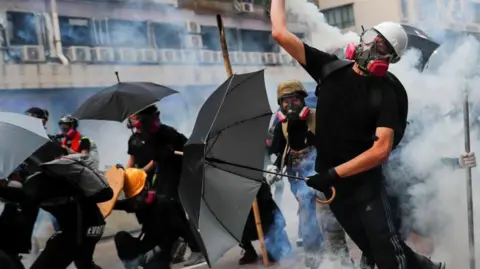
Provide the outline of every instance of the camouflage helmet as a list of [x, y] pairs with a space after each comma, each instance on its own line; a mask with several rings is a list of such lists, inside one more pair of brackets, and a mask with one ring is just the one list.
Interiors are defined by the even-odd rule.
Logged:
[[288, 95], [295, 94], [299, 94], [305, 97], [309, 94], [308, 93], [301, 81], [297, 80], [289, 80], [279, 84], [277, 88], [277, 100], [280, 104], [281, 99], [284, 97]]

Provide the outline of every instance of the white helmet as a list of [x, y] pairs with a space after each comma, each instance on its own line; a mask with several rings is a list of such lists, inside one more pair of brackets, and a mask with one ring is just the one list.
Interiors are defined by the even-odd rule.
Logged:
[[388, 22], [383, 22], [373, 27], [373, 29], [383, 36], [389, 43], [396, 53], [395, 57], [391, 61], [391, 63], [397, 63], [406, 50], [408, 39], [406, 32], [403, 27], [399, 24], [394, 22], [386, 21]]

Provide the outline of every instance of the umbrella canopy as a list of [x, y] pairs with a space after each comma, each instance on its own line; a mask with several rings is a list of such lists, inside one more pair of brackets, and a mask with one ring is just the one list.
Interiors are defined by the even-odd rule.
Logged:
[[73, 116], [79, 119], [118, 121], [118, 122], [122, 122], [130, 116], [151, 105], [159, 101], [163, 98], [178, 92], [165, 86], [148, 82], [133, 82], [127, 83], [121, 82], [102, 90], [85, 101], [73, 114]]
[[435, 42], [423, 31], [415, 27], [403, 24], [402, 26], [406, 32], [408, 37], [407, 49], [414, 48], [420, 50], [422, 56], [422, 60], [419, 64], [420, 69], [423, 69], [428, 60], [433, 53], [439, 46], [439, 44]]
[[207, 100], [199, 112], [192, 134], [184, 148], [183, 167], [179, 190], [180, 198], [192, 224], [196, 229], [206, 258], [210, 265], [215, 264], [223, 255], [227, 251], [241, 240], [246, 221], [254, 200], [263, 180], [264, 152], [264, 144], [267, 137], [267, 132], [272, 113], [268, 100], [264, 79], [264, 70], [256, 72], [232, 76], [219, 87]]
[[41, 119], [28, 116], [21, 114], [6, 112], [0, 112], [0, 179], [8, 177], [15, 169], [36, 151], [48, 142], [50, 141]]

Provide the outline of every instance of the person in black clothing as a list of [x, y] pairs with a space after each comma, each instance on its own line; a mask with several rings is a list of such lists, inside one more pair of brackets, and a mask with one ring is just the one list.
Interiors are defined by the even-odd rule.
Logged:
[[[142, 132], [138, 121], [136, 121], [136, 114], [128, 120], [127, 128], [131, 129], [135, 129], [134, 133], [130, 137], [128, 141], [128, 149], [129, 159], [126, 165], [126, 168], [139, 168], [147, 173], [147, 177], [146, 188], [150, 190], [155, 188], [154, 181], [153, 183], [155, 162], [153, 160], [153, 152], [150, 144], [150, 140], [148, 135]], [[180, 239], [176, 243], [174, 249], [173, 264], [179, 263], [184, 261], [184, 256], [188, 245]], [[134, 127], [132, 123], [137, 123]]]
[[128, 141], [128, 149], [129, 159], [127, 163], [126, 168], [130, 168], [134, 167], [143, 169], [148, 175], [147, 180], [149, 187], [153, 187], [154, 163], [153, 158], [153, 154], [152, 149], [149, 144], [149, 138], [147, 134], [142, 133], [141, 129], [131, 125], [131, 121], [135, 121], [134, 117], [129, 121], [128, 128], [135, 128], [135, 132], [131, 135]]
[[[161, 123], [159, 117], [159, 112], [156, 106], [153, 105], [137, 113], [132, 122], [132, 126], [137, 126], [143, 133], [148, 135], [150, 140], [150, 144], [153, 150], [153, 159], [155, 162], [155, 173], [153, 178], [156, 194], [166, 197], [171, 200], [176, 210], [178, 210], [180, 215], [186, 215], [180, 202], [178, 191], [179, 182], [182, 169], [182, 156], [175, 155], [173, 151], [182, 151], [184, 145], [187, 141], [187, 138], [172, 127]], [[182, 233], [187, 237], [182, 236], [186, 241], [192, 251], [192, 255], [183, 265], [188, 266], [206, 262], [197, 243], [194, 239], [192, 228], [184, 217], [184, 225], [180, 226], [186, 230]], [[171, 247], [165, 248], [170, 250]]]
[[111, 199], [113, 192], [105, 192], [102, 197], [92, 200], [88, 199], [76, 188], [69, 183], [64, 178], [47, 173], [40, 172], [31, 176], [24, 185], [23, 189], [8, 187], [0, 187], [0, 197], [9, 201], [13, 201], [22, 205], [22, 208], [29, 208], [40, 207], [44, 210], [52, 214], [57, 220], [60, 227], [60, 231], [56, 232], [47, 242], [44, 250], [30, 268], [33, 269], [66, 269], [73, 261], [77, 269], [96, 269], [101, 268], [93, 263], [93, 255], [96, 244], [100, 239], [103, 233], [105, 222], [103, 216], [96, 203]]
[[[330, 187], [334, 186], [337, 190], [337, 195], [330, 207], [335, 216], [346, 232], [362, 251], [367, 258], [363, 265], [366, 268], [376, 266], [380, 269], [407, 268], [444, 269], [445, 263], [435, 263], [411, 250], [401, 239], [392, 217], [393, 213], [387, 199], [381, 165], [388, 159], [393, 143], [395, 129], [399, 123], [397, 100], [393, 83], [384, 77], [389, 64], [399, 61], [406, 47], [407, 37], [401, 25], [391, 22], [386, 22], [378, 25], [362, 34], [361, 43], [348, 52], [356, 55], [353, 68], [345, 68], [333, 73], [325, 80], [321, 81], [322, 85], [321, 89], [317, 87], [316, 94], [318, 98], [316, 113], [316, 137], [315, 145], [318, 151], [315, 167], [316, 173], [307, 180], [308, 185], [330, 196], [331, 192]], [[333, 55], [320, 51], [305, 44], [286, 28], [285, 0], [273, 0], [271, 7], [272, 35], [279, 45], [292, 55], [318, 83], [322, 77], [322, 67], [338, 58]], [[370, 92], [376, 89], [382, 89], [382, 96], [379, 114], [373, 113], [370, 103]]]
[[[138, 220], [142, 227], [142, 234], [139, 238], [135, 238], [126, 232], [120, 232], [115, 235], [115, 242], [118, 256], [122, 261], [127, 269], [140, 267], [140, 265], [147, 269], [152, 268], [164, 269], [171, 268], [170, 264], [172, 260], [172, 248], [175, 242], [179, 237], [183, 237], [187, 241], [193, 241], [192, 234], [187, 232], [189, 229], [185, 214], [178, 208], [179, 204], [175, 201], [164, 195], [158, 194], [153, 191], [146, 188], [146, 174], [143, 170], [135, 168], [126, 168], [125, 175], [124, 191], [126, 199], [117, 201], [114, 207], [115, 210], [121, 210], [131, 213], [135, 213]], [[153, 250], [154, 254], [152, 258], [146, 258], [146, 253]], [[159, 251], [155, 250], [157, 246], [161, 249]]]

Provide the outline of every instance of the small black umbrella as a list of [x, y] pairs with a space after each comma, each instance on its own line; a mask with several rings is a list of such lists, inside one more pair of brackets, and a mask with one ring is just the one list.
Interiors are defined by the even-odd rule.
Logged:
[[263, 180], [264, 148], [268, 128], [272, 113], [268, 100], [264, 79], [264, 70], [256, 72], [232, 76], [219, 87], [207, 100], [202, 107], [197, 118], [192, 134], [184, 148], [183, 167], [179, 190], [180, 198], [192, 224], [198, 232], [196, 236], [200, 241], [205, 257], [210, 265], [215, 264], [223, 255], [227, 251], [241, 240], [246, 221], [254, 200]]
[[78, 119], [103, 120], [123, 122], [130, 116], [170, 95], [174, 94], [178, 92], [165, 86], [148, 82], [120, 82], [102, 90], [85, 101], [72, 115]]
[[433, 53], [439, 46], [439, 44], [435, 42], [423, 31], [415, 27], [403, 24], [402, 26], [406, 32], [408, 37], [407, 49], [414, 48], [420, 50], [422, 56], [422, 60], [419, 64], [419, 69], [423, 69], [428, 60]]

